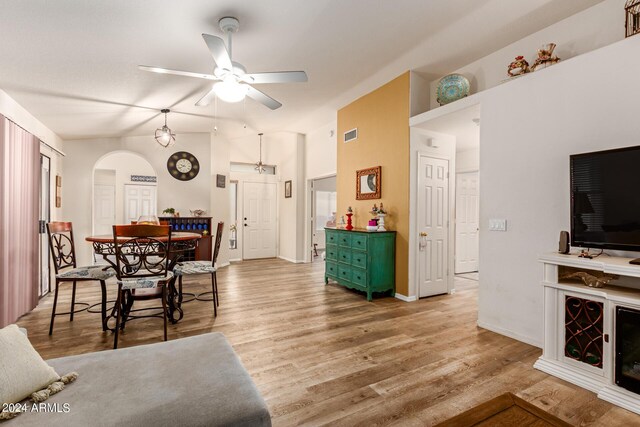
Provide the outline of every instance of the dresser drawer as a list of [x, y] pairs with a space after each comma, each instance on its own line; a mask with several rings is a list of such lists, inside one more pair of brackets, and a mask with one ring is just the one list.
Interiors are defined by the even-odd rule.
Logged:
[[350, 250], [349, 249], [339, 248], [337, 252], [338, 252], [338, 254], [337, 261], [341, 263], [347, 264], [351, 264], [352, 260], [352, 254]]
[[338, 278], [338, 269], [337, 264], [336, 264], [332, 262], [327, 262], [326, 261], [325, 266], [326, 271], [325, 272], [326, 276], [329, 276], [334, 278]]
[[336, 245], [331, 245], [327, 244], [326, 249], [326, 260], [329, 261], [337, 261], [338, 259], [338, 250]]
[[338, 279], [342, 281], [346, 281], [351, 282], [352, 278], [352, 272], [351, 268], [347, 266], [339, 265], [338, 268]]
[[347, 247], [350, 248], [351, 246], [351, 241], [352, 237], [350, 234], [346, 233], [340, 233], [338, 236], [338, 245], [343, 247]]
[[367, 286], [367, 279], [366, 281], [367, 275], [366, 270], [359, 269], [357, 268], [353, 268], [351, 272], [351, 281], [355, 284], [365, 287]]
[[329, 244], [337, 244], [338, 242], [338, 233], [334, 231], [331, 231], [327, 230], [326, 235], [326, 243]]
[[351, 254], [351, 265], [355, 267], [360, 267], [358, 268], [366, 269], [367, 267], [367, 253], [365, 252], [353, 251]]
[[368, 236], [363, 234], [359, 234], [352, 236], [351, 243], [351, 247], [354, 249], [365, 251], [367, 250], [368, 242]]

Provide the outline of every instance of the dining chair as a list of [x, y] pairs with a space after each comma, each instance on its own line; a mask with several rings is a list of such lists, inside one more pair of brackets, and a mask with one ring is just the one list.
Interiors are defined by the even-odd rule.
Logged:
[[[136, 316], [131, 314], [134, 301], [144, 300], [161, 299], [162, 305], [162, 316], [164, 323], [164, 341], [167, 341], [167, 288], [173, 275], [169, 268], [171, 257], [171, 227], [167, 225], [114, 225], [113, 229], [118, 289], [116, 304], [117, 311], [114, 338], [114, 349], [117, 349], [120, 330], [124, 330], [125, 325], [129, 319], [155, 317], [161, 317], [157, 314]], [[139, 310], [146, 310], [158, 308], [144, 308]]]
[[[206, 261], [191, 261], [179, 262], [173, 269], [174, 275], [178, 278], [179, 286], [182, 289], [182, 278], [184, 275], [211, 274], [212, 291], [202, 293], [197, 295], [196, 298], [201, 301], [213, 301], [214, 313], [215, 318], [217, 315], [217, 306], [219, 306], [219, 299], [217, 283], [217, 269], [216, 264], [222, 238], [224, 222], [219, 222], [217, 226], [212, 262]], [[211, 293], [211, 299], [205, 296]]]
[[[49, 335], [52, 335], [55, 317], [59, 315], [69, 315], [72, 322], [75, 313], [91, 309], [95, 304], [91, 306], [87, 303], [80, 302], [75, 303], [77, 282], [99, 281], [101, 286], [101, 304], [102, 327], [103, 331], [107, 331], [107, 296], [106, 281], [115, 274], [112, 269], [102, 265], [77, 267], [72, 222], [49, 222], [47, 226], [49, 245], [55, 272], [55, 283], [54, 298], [50, 323]], [[56, 313], [60, 284], [71, 281], [72, 285], [71, 307], [69, 312], [61, 313]], [[80, 305], [85, 307], [76, 311], [75, 305]]]

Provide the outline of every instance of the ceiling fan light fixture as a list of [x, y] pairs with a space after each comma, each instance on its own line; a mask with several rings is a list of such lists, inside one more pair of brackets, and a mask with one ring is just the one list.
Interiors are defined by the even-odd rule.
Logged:
[[173, 134], [171, 130], [167, 125], [167, 114], [171, 111], [168, 109], [162, 109], [161, 113], [165, 114], [165, 121], [164, 125], [160, 128], [156, 129], [155, 134], [155, 139], [158, 144], [165, 148], [166, 148], [175, 143], [175, 134]]
[[242, 101], [246, 97], [249, 87], [249, 86], [245, 84], [239, 83], [232, 78], [228, 78], [220, 82], [218, 82], [213, 85], [213, 89], [216, 94], [222, 101], [230, 103], [234, 103]]

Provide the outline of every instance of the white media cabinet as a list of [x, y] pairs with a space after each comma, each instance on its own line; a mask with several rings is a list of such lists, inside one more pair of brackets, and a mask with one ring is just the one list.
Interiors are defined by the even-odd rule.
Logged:
[[[617, 306], [640, 310], [640, 266], [628, 264], [631, 258], [625, 258], [602, 255], [594, 259], [579, 258], [577, 254], [566, 254], [551, 253], [539, 256], [539, 261], [543, 264], [544, 314], [544, 344], [543, 353], [533, 366], [537, 369], [597, 393], [599, 398], [634, 412], [640, 414], [640, 396], [616, 385], [615, 380], [615, 315]], [[572, 269], [583, 271], [595, 271], [618, 275], [621, 278], [602, 288], [591, 288], [576, 280], [560, 279], [561, 274]], [[574, 322], [576, 313], [581, 310], [590, 312], [589, 319], [594, 321], [592, 327], [584, 327], [584, 322]], [[590, 347], [583, 360], [576, 356], [586, 346]], [[576, 345], [577, 340], [583, 341], [580, 345]]]

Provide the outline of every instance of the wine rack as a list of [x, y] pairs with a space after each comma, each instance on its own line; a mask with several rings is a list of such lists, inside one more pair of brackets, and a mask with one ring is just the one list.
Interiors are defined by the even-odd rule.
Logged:
[[211, 233], [216, 231], [212, 229], [212, 217], [159, 217], [160, 221], [171, 226], [172, 232], [183, 232], [198, 233], [203, 236], [198, 242], [196, 249], [185, 253], [183, 259], [184, 261], [201, 260], [211, 260], [212, 256], [212, 238]]

